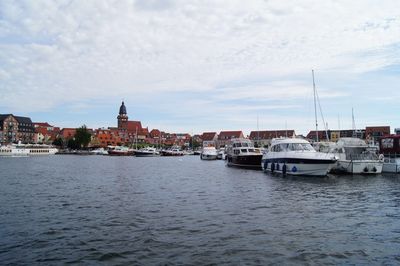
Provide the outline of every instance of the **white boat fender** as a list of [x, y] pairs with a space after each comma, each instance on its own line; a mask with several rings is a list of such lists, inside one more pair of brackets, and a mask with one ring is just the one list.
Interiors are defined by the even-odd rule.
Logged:
[[364, 172], [368, 172], [368, 168], [366, 166], [363, 170]]
[[378, 172], [377, 171], [376, 167], [373, 167], [372, 171], [374, 172]]
[[379, 160], [382, 161], [384, 160], [384, 155], [382, 154], [379, 155]]

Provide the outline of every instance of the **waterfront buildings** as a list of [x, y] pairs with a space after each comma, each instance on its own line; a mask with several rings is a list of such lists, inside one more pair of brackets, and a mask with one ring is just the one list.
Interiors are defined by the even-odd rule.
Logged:
[[287, 137], [291, 138], [295, 135], [295, 131], [291, 129], [292, 130], [271, 130], [255, 131], [251, 131], [249, 137], [249, 139], [253, 141], [254, 145], [258, 147], [263, 147], [268, 146], [271, 144], [271, 140], [274, 138]]
[[34, 140], [34, 135], [35, 131], [33, 123], [29, 117], [16, 116], [12, 114], [0, 114], [0, 143], [2, 144], [13, 143], [21, 141], [23, 143], [32, 143]]
[[218, 136], [216, 132], [205, 132], [200, 136], [201, 142], [202, 140], [202, 145], [203, 147], [210, 146], [215, 146], [216, 148], [217, 144]]
[[223, 147], [227, 145], [231, 139], [236, 138], [244, 138], [243, 132], [241, 131], [221, 131], [219, 135], [218, 136], [217, 146], [219, 147]]

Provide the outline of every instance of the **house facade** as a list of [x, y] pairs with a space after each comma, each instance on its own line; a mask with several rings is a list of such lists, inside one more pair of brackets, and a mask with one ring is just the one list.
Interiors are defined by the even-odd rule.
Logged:
[[271, 140], [274, 138], [287, 137], [291, 138], [295, 135], [295, 131], [293, 130], [265, 130], [261, 131], [251, 131], [249, 137], [249, 139], [253, 141], [254, 145], [260, 147], [267, 147], [271, 144]]
[[15, 116], [12, 114], [0, 114], [0, 144], [16, 143], [20, 141], [23, 143], [34, 143], [34, 138], [35, 130], [32, 122], [30, 118], [28, 117]]

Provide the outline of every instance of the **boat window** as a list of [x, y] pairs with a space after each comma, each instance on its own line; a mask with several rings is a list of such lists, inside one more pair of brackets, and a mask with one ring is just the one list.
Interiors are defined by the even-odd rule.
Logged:
[[302, 145], [303, 149], [309, 151], [313, 151], [314, 149], [311, 145], [307, 143], [303, 143]]
[[381, 144], [382, 148], [393, 148], [394, 139], [392, 138], [384, 138], [386, 139], [382, 139]]
[[232, 143], [234, 144], [231, 146], [236, 147], [236, 143]]
[[242, 147], [241, 143], [236, 143], [236, 147]]
[[248, 152], [254, 152], [254, 149], [248, 149]]
[[281, 151], [287, 151], [288, 149], [289, 144], [287, 143], [283, 143], [285, 144], [280, 144], [280, 147]]
[[242, 143], [242, 147], [248, 147], [249, 146], [248, 143]]
[[234, 154], [236, 154], [236, 155], [240, 154], [240, 150], [234, 150]]
[[241, 149], [242, 154], [243, 153], [246, 153], [247, 151], [247, 149]]

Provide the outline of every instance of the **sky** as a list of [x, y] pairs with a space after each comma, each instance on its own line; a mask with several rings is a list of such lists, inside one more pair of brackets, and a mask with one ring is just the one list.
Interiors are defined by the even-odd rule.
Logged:
[[33, 121], [49, 123], [61, 127], [78, 127], [84, 124], [92, 128], [116, 126], [119, 107], [124, 100], [130, 120], [141, 120], [143, 126], [173, 132], [201, 133], [205, 131], [242, 130], [247, 134], [252, 130], [294, 129], [297, 134], [305, 134], [315, 128], [312, 71], [315, 70], [315, 83], [319, 100], [317, 104], [319, 128], [324, 128], [324, 121], [330, 129], [352, 129], [352, 108], [356, 127], [390, 125], [392, 130], [400, 125], [400, 0], [334, 0], [318, 1], [304, 0], [294, 1], [274, 0], [224, 1], [148, 0], [22, 1], [0, 0], [0, 112], [31, 117]]

